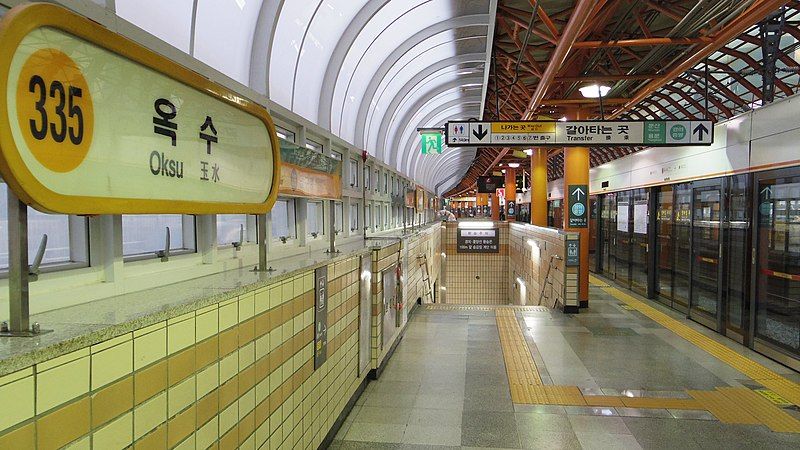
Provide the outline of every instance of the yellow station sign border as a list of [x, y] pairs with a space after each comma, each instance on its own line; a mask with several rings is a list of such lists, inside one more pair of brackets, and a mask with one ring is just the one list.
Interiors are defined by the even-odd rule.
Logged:
[[[50, 4], [38, 3], [20, 5], [7, 12], [0, 23], [0, 93], [0, 176], [22, 201], [40, 211], [69, 214], [139, 214], [180, 213], [184, 214], [267, 213], [278, 198], [281, 166], [280, 147], [274, 123], [266, 109], [182, 66], [65, 8]], [[63, 195], [52, 191], [39, 182], [23, 162], [13, 137], [7, 111], [8, 99], [8, 76], [12, 60], [21, 41], [31, 32], [42, 27], [49, 27], [62, 31], [142, 65], [201, 92], [219, 101], [234, 107], [261, 120], [267, 128], [272, 146], [273, 166], [270, 193], [263, 203], [200, 202], [196, 201], [98, 197]]]

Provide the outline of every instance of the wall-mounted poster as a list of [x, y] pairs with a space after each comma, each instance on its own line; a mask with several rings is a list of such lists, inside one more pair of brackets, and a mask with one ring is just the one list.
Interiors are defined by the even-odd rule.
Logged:
[[629, 232], [629, 205], [626, 203], [622, 203], [617, 205], [617, 230], [624, 232]]
[[644, 204], [634, 204], [634, 233], [641, 234], [647, 234], [648, 210], [648, 206], [645, 202]]

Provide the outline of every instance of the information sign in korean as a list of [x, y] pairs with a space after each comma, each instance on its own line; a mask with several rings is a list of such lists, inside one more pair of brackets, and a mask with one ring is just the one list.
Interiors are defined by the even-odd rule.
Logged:
[[463, 229], [459, 228], [457, 231], [457, 253], [499, 253], [499, 229]]
[[314, 280], [315, 312], [314, 316], [315, 320], [314, 345], [314, 366], [315, 370], [321, 366], [327, 359], [327, 346], [328, 342], [327, 335], [328, 310], [327, 275], [327, 266], [323, 266], [314, 270]]
[[446, 145], [451, 146], [546, 146], [550, 145], [601, 146], [619, 145], [648, 146], [707, 145], [713, 144], [713, 123], [709, 121], [541, 121], [495, 122], [456, 121], [446, 123]]
[[0, 174], [22, 201], [42, 211], [73, 214], [210, 213], [267, 213], [278, 195], [280, 154], [274, 126], [266, 109], [161, 56], [62, 7], [41, 3], [18, 6], [5, 14], [0, 25], [0, 102], [5, 112], [0, 114]]
[[569, 193], [567, 206], [569, 210], [568, 225], [571, 228], [584, 228], [588, 227], [588, 185], [569, 185], [568, 188]]

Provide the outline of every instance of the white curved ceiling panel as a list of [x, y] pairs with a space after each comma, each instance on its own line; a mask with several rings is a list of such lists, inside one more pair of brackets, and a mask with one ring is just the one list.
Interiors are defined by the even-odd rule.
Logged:
[[291, 110], [291, 104], [296, 62], [307, 30], [312, 18], [319, 6], [320, 0], [289, 0], [284, 2], [279, 14], [276, 24], [272, 43], [270, 67], [269, 85], [270, 99]]
[[226, 2], [214, 1], [202, 1], [197, 3], [195, 24], [194, 53], [195, 57], [243, 84], [248, 84], [253, 36], [258, 14], [261, 9], [262, 0], [239, 0]]
[[193, 15], [193, 0], [174, 0], [166, 2], [162, 0], [116, 0], [115, 5], [117, 15], [147, 32], [184, 52], [189, 53], [191, 40], [191, 31]]
[[296, 68], [294, 76], [292, 110], [313, 122], [318, 123], [318, 118], [320, 95], [308, 95], [321, 91], [325, 73], [320, 66], [322, 62], [329, 61], [334, 50], [341, 37], [365, 2], [350, 0], [324, 0], [315, 15], [308, 30]]

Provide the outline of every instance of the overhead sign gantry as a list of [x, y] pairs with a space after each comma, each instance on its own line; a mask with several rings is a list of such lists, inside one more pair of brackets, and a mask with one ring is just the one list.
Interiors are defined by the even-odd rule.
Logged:
[[697, 121], [529, 121], [507, 122], [454, 121], [446, 123], [446, 144], [451, 147], [464, 146], [496, 146], [500, 147], [521, 146], [650, 146], [711, 145], [713, 141], [713, 123], [707, 120]]

